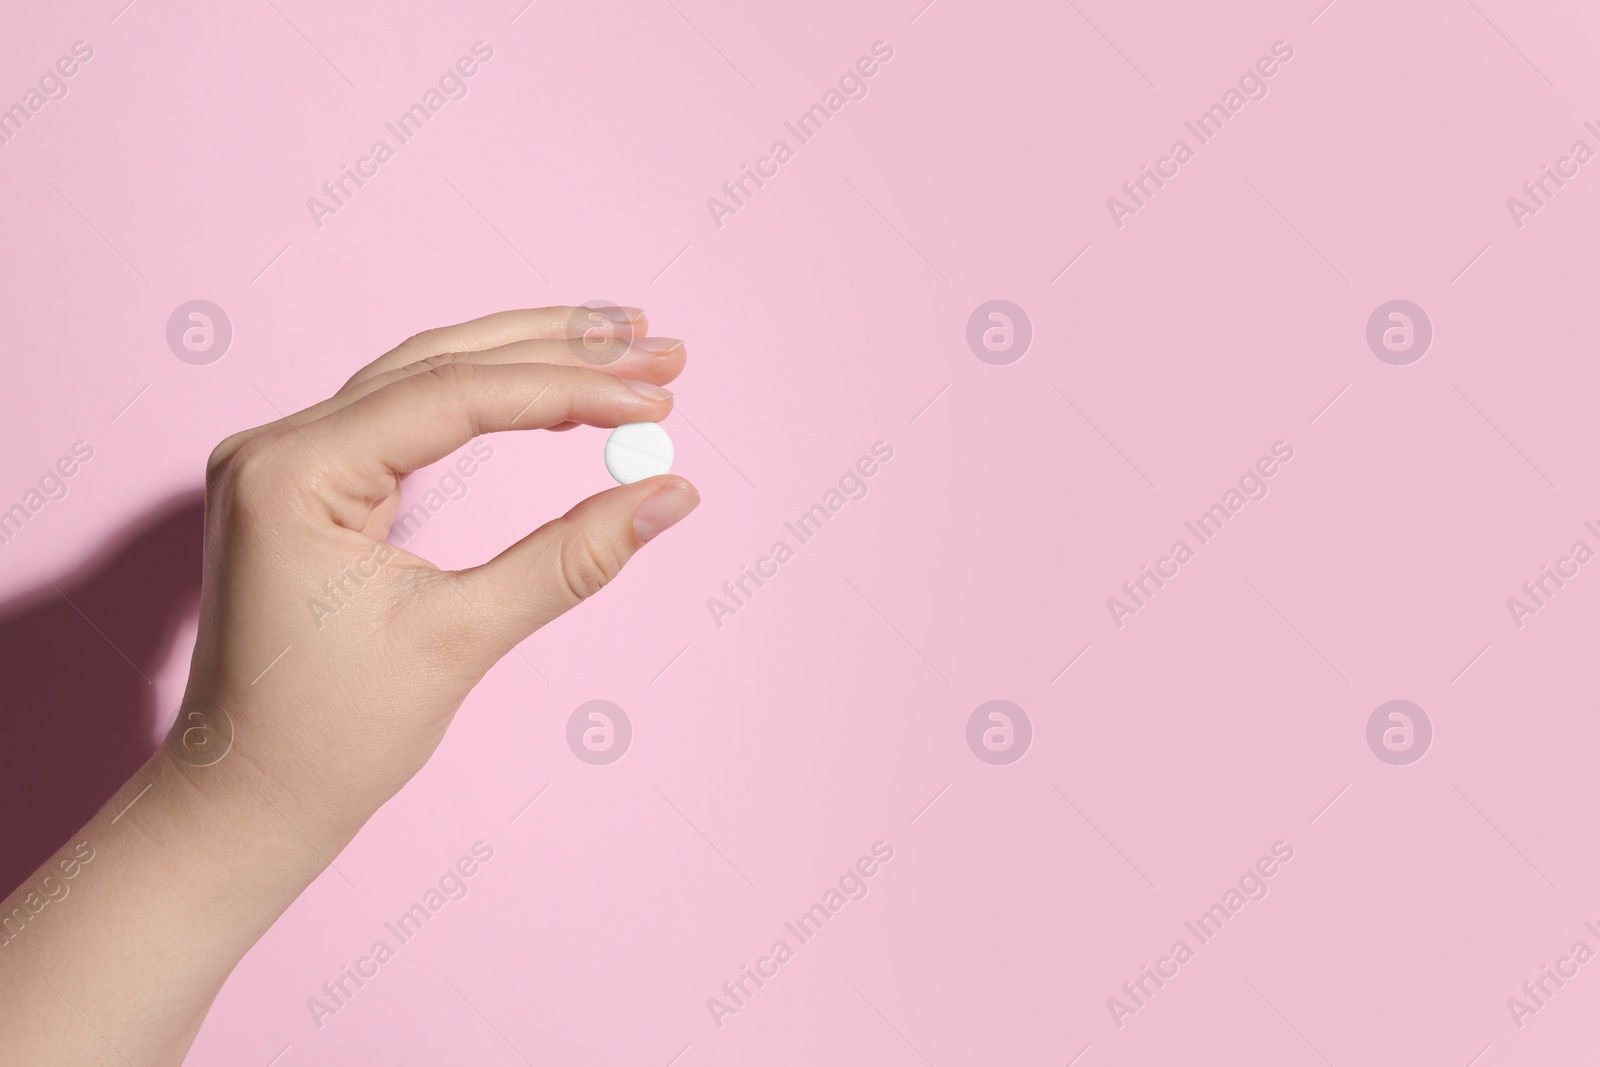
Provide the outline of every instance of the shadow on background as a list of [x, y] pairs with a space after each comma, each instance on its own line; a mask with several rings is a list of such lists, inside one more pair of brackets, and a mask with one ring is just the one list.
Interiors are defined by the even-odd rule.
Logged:
[[[0, 842], [0, 898], [14, 889], [96, 812], [109, 796], [154, 752], [152, 733], [158, 712], [153, 679], [168, 658], [178, 626], [197, 609], [201, 576], [203, 495], [197, 491], [173, 499], [145, 515], [80, 566], [0, 606], [0, 806], [7, 830]], [[24, 528], [18, 536], [45, 536], [45, 530]]]

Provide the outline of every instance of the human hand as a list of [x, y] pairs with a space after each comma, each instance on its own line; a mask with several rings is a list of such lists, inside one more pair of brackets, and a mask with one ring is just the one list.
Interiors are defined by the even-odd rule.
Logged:
[[671, 394], [659, 387], [682, 372], [686, 353], [680, 341], [642, 337], [648, 324], [636, 309], [607, 309], [616, 325], [601, 368], [581, 337], [587, 310], [560, 307], [507, 312], [417, 335], [364, 368], [330, 399], [273, 423], [234, 435], [218, 446], [208, 464], [205, 563], [200, 626], [185, 701], [164, 751], [184, 763], [203, 764], [225, 752], [218, 776], [247, 775], [258, 789], [296, 798], [306, 833], [336, 849], [418, 770], [433, 752], [468, 692], [511, 646], [606, 585], [645, 542], [686, 516], [699, 502], [697, 491], [679, 476], [662, 476], [598, 493], [478, 567], [450, 572], [384, 541], [399, 506], [399, 486], [405, 475], [445, 457], [478, 435], [498, 431], [659, 421], [671, 411]]
[[[133, 1062], [175, 1064], [183, 1059], [211, 1003], [235, 964], [365, 823], [429, 758], [468, 692], [511, 646], [607, 584], [640, 546], [694, 509], [699, 494], [682, 478], [663, 476], [597, 493], [478, 567], [449, 572], [385, 542], [406, 474], [443, 458], [482, 433], [661, 420], [672, 408], [665, 389], [685, 365], [681, 341], [645, 338], [642, 312], [607, 308], [597, 352], [589, 309], [549, 308], [508, 312], [418, 335], [363, 369], [329, 400], [222, 442], [208, 464], [202, 612], [184, 703], [165, 743], [91, 820], [0, 907], [21, 925], [0, 932], [0, 1064]], [[70, 911], [43, 908], [34, 887], [56, 885], [56, 872], [80, 872], [92, 858], [92, 873], [74, 878]]]

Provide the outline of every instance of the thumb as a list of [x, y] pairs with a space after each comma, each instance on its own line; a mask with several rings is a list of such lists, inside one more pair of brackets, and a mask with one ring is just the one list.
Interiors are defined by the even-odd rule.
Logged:
[[514, 644], [599, 591], [613, 579], [641, 546], [688, 515], [701, 502], [697, 490], [681, 477], [659, 476], [628, 485], [615, 487], [584, 500], [565, 515], [546, 524], [484, 564], [457, 573], [460, 591], [477, 610], [487, 615], [501, 636]]

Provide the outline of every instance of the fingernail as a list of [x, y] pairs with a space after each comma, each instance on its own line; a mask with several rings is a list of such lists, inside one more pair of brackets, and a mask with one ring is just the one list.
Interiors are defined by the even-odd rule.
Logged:
[[684, 342], [680, 339], [661, 337], [647, 337], [632, 342], [632, 347], [656, 354], [663, 354], [674, 350], [682, 346]]
[[670, 398], [672, 394], [668, 391], [651, 383], [635, 380], [623, 379], [624, 384], [641, 396], [653, 401], [657, 401]]
[[658, 490], [645, 499], [636, 511], [633, 521], [635, 532], [641, 542], [646, 542], [677, 523], [693, 511], [700, 501], [697, 491], [687, 483], [672, 483]]
[[643, 309], [635, 307], [619, 307], [616, 309], [625, 313], [629, 319], [639, 319], [644, 317], [645, 313]]

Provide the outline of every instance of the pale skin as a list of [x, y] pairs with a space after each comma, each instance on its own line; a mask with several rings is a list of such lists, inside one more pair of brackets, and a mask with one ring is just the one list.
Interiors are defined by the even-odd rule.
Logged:
[[[430, 758], [469, 691], [512, 646], [603, 588], [644, 544], [688, 514], [700, 501], [694, 486], [672, 474], [609, 489], [578, 504], [478, 567], [449, 572], [384, 541], [399, 506], [401, 479], [486, 433], [662, 420], [672, 408], [664, 386], [682, 373], [686, 353], [681, 341], [647, 337], [645, 315], [635, 309], [609, 309], [611, 342], [603, 366], [577, 337], [595, 320], [581, 308], [514, 310], [417, 335], [362, 369], [335, 396], [284, 419], [234, 435], [217, 446], [207, 466], [204, 568], [199, 632], [179, 721], [157, 752], [59, 852], [0, 905], [0, 919], [23, 910], [0, 945], [0, 1065], [181, 1064], [223, 982], [241, 958], [366, 823]], [[329, 581], [353, 570], [370, 575], [328, 616], [307, 608]]]

